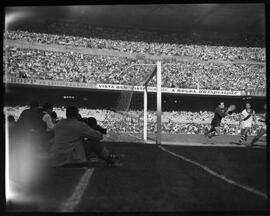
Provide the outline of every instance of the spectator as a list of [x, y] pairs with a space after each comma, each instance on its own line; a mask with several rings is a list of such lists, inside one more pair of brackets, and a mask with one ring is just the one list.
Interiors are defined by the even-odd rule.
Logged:
[[49, 103], [45, 103], [43, 106], [43, 115], [42, 119], [45, 123], [47, 127], [46, 130], [47, 131], [51, 131], [53, 129], [54, 125], [51, 115], [53, 110], [53, 105]]
[[[118, 165], [114, 160], [114, 156], [104, 147], [103, 147], [99, 141], [102, 139], [102, 134], [99, 132], [88, 127], [85, 123], [78, 121], [78, 110], [76, 106], [67, 107], [66, 114], [66, 119], [61, 120], [55, 125], [54, 130], [55, 134], [54, 143], [51, 149], [52, 155], [52, 165], [55, 166], [63, 166], [63, 165], [86, 162], [86, 154], [89, 154], [85, 150], [84, 146], [88, 146], [87, 151], [90, 149], [94, 151], [100, 158], [106, 161], [108, 166], [113, 166]], [[81, 141], [84, 136], [90, 139], [83, 145], [82, 141]]]
[[[31, 161], [35, 161], [38, 155], [46, 153], [47, 147], [47, 143], [45, 142], [46, 126], [45, 122], [42, 120], [43, 114], [39, 108], [39, 103], [34, 100], [30, 102], [30, 109], [23, 110], [18, 119], [16, 125], [15, 138], [14, 136], [13, 143], [12, 152], [14, 152], [13, 157], [14, 155], [14, 161], [18, 161], [16, 163], [18, 167], [18, 172], [23, 172], [28, 166], [35, 167], [35, 164], [31, 164]], [[26, 173], [21, 175], [29, 175]], [[35, 168], [34, 169], [29, 171], [33, 172]]]
[[16, 124], [15, 119], [13, 115], [9, 115], [8, 118], [8, 124], [9, 130], [13, 130], [14, 129]]
[[16, 123], [15, 119], [13, 115], [8, 115], [8, 130], [9, 144], [11, 148], [10, 148], [11, 150], [9, 151], [12, 151], [12, 148], [13, 146], [16, 133]]
[[56, 112], [54, 111], [52, 111], [51, 114], [51, 118], [54, 125], [58, 122], [58, 117]]
[[100, 131], [102, 134], [106, 134], [107, 132], [107, 130], [103, 128], [99, 125], [97, 124], [97, 120], [93, 117], [89, 117], [87, 120], [87, 122], [88, 126], [89, 126], [93, 129]]
[[34, 100], [30, 102], [30, 109], [27, 109], [22, 112], [17, 122], [18, 129], [22, 131], [20, 132], [27, 133], [40, 134], [46, 129], [46, 125], [45, 124], [42, 120], [42, 113], [39, 109], [39, 103], [36, 101]]
[[44, 149], [45, 147], [47, 152], [48, 152], [52, 142], [53, 142], [53, 136], [54, 138], [53, 129], [54, 125], [55, 125], [51, 116], [52, 115], [53, 105], [49, 103], [45, 103], [43, 106], [42, 111], [43, 115], [42, 120], [45, 124], [46, 126], [46, 132], [44, 134], [44, 141], [43, 139]]

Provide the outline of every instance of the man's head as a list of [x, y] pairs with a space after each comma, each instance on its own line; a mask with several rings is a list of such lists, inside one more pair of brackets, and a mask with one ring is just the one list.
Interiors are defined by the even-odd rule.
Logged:
[[218, 107], [219, 105], [219, 108], [223, 109], [225, 106], [224, 102], [219, 102]]
[[250, 109], [251, 108], [251, 104], [249, 103], [250, 102], [246, 103], [246, 109]]
[[89, 117], [87, 120], [88, 125], [93, 128], [95, 128], [97, 126], [97, 122], [95, 118], [93, 117]]
[[34, 100], [33, 100], [31, 101], [30, 102], [30, 108], [32, 109], [33, 108], [37, 108], [39, 105], [38, 101]]
[[15, 122], [15, 119], [13, 115], [9, 115], [8, 118], [8, 122], [11, 123]]
[[53, 108], [53, 105], [49, 103], [45, 103], [43, 106], [43, 110], [48, 112], [52, 112]]
[[72, 118], [77, 119], [78, 117], [78, 108], [75, 106], [70, 106], [66, 108], [66, 117], [68, 118]]

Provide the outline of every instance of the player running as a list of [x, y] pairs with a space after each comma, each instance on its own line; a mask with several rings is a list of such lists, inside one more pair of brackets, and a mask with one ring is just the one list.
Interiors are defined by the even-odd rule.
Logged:
[[248, 133], [251, 134], [251, 129], [252, 127], [255, 123], [255, 112], [252, 108], [251, 110], [251, 105], [248, 101], [246, 104], [246, 108], [241, 112], [240, 121], [241, 132], [241, 136], [238, 142], [230, 142], [231, 144], [235, 144], [242, 145], [244, 141], [247, 141]]
[[264, 115], [260, 116], [263, 118], [258, 120], [259, 121], [264, 123], [264, 124], [261, 128], [257, 134], [247, 146], [250, 147], [252, 147], [255, 143], [256, 142], [265, 134], [266, 134], [266, 129], [267, 131], [266, 127], [267, 115], [267, 107], [265, 103], [264, 107], [265, 111]]
[[232, 113], [236, 107], [233, 105], [229, 106], [228, 110], [227, 108], [226, 110], [224, 102], [220, 102], [215, 110], [215, 113], [213, 118], [211, 122], [211, 127], [209, 131], [208, 130], [206, 127], [205, 132], [204, 134], [207, 139], [207, 143], [206, 141], [205, 144], [208, 143], [209, 139], [213, 138], [212, 137], [220, 135], [220, 126], [222, 118], [226, 116], [227, 115]]

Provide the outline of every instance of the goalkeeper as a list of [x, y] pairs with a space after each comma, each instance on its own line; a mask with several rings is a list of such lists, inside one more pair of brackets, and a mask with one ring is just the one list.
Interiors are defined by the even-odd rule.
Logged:
[[220, 135], [220, 126], [222, 118], [229, 114], [230, 114], [234, 111], [232, 106], [229, 106], [229, 109], [225, 108], [225, 106], [224, 102], [219, 102], [218, 107], [215, 109], [215, 113], [213, 118], [211, 122], [211, 127], [209, 131], [207, 130], [209, 129], [205, 128], [205, 132], [204, 134], [207, 139], [207, 140], [206, 144], [212, 137]]

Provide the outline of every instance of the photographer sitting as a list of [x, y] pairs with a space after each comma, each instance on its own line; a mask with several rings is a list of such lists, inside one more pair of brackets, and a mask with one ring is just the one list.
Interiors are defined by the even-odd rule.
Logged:
[[88, 125], [89, 126], [94, 129], [99, 131], [103, 134], [107, 134], [107, 130], [103, 128], [99, 125], [98, 126], [97, 121], [94, 117], [90, 117], [86, 119], [86, 121]]
[[[60, 120], [53, 128], [55, 136], [51, 151], [52, 155], [52, 166], [61, 166], [71, 164], [78, 164], [82, 163], [87, 162], [86, 157], [92, 150], [99, 158], [106, 161], [107, 166], [111, 167], [120, 165], [114, 161], [115, 157], [99, 142], [103, 138], [100, 132], [91, 128], [85, 123], [83, 121], [79, 121], [78, 116], [79, 118], [78, 108], [75, 106], [71, 106], [66, 108], [66, 119]], [[82, 142], [83, 138], [88, 138], [88, 140]]]
[[[102, 144], [98, 141], [98, 142], [91, 140], [91, 142], [88, 138], [84, 138], [84, 139], [83, 143], [87, 153], [87, 157], [88, 156], [91, 158], [91, 154], [92, 152], [98, 155], [97, 153], [97, 151], [98, 153], [100, 148], [104, 148]], [[85, 118], [81, 118], [81, 116], [79, 116], [79, 120], [80, 119], [86, 123], [89, 127], [97, 131], [98, 131], [103, 134], [107, 134], [107, 130], [106, 129], [101, 127], [101, 126], [97, 124], [97, 120], [93, 117]], [[111, 157], [114, 159], [119, 159], [123, 157], [120, 155], [111, 154]]]

